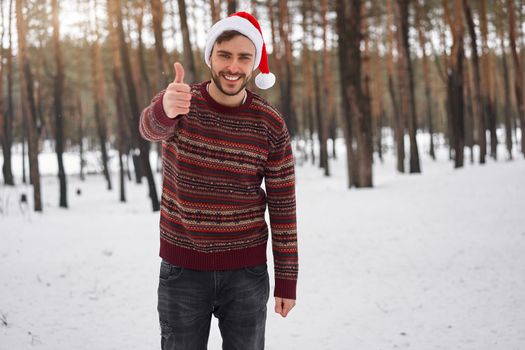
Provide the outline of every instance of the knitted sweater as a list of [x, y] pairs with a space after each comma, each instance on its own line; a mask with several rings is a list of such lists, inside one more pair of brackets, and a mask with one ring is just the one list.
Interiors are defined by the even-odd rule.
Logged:
[[[192, 269], [209, 271], [242, 268], [265, 263], [268, 237], [268, 226], [265, 220], [265, 211], [268, 204], [272, 243], [275, 278], [274, 296], [295, 299], [298, 270], [294, 162], [289, 134], [285, 123], [280, 113], [261, 97], [247, 90], [247, 99], [240, 107], [228, 107], [215, 102], [206, 90], [207, 82], [190, 85], [192, 97], [189, 113], [172, 119], [166, 115], [162, 105], [163, 90], [157, 94], [141, 114], [139, 127], [142, 137], [150, 141], [162, 141], [163, 179], [160, 220], [160, 256], [173, 264]], [[264, 178], [266, 192], [260, 187]]]

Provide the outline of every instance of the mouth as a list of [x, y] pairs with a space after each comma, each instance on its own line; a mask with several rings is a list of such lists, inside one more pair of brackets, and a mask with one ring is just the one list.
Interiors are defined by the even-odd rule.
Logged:
[[241, 77], [241, 75], [237, 75], [221, 74], [221, 75], [226, 81], [230, 82], [234, 82], [238, 81]]

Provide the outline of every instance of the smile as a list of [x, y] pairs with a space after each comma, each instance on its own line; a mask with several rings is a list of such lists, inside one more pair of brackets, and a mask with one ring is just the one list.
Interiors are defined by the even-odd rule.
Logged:
[[239, 76], [223, 75], [224, 78], [229, 81], [236, 81], [240, 79], [240, 76]]

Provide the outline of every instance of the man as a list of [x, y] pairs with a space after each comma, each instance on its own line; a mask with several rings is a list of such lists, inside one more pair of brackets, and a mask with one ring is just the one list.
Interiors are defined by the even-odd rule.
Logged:
[[[209, 31], [204, 58], [211, 71], [211, 81], [188, 85], [184, 83], [184, 69], [180, 63], [175, 63], [175, 81], [153, 98], [152, 103], [141, 114], [140, 131], [144, 139], [163, 142], [163, 187], [160, 222], [160, 251], [161, 261], [158, 295], [158, 308], [161, 330], [161, 349], [207, 349], [212, 313], [218, 320], [224, 350], [264, 349], [265, 318], [270, 286], [266, 260], [268, 228], [264, 215], [268, 204], [275, 271], [275, 311], [285, 318], [295, 304], [298, 269], [298, 257], [296, 227], [294, 162], [288, 130], [280, 113], [261, 97], [245, 88], [255, 69], [262, 71], [254, 80], [259, 88], [270, 88], [276, 79], [269, 71], [265, 45], [257, 19], [247, 13], [239, 12], [216, 23]], [[266, 192], [260, 187], [264, 178]]]

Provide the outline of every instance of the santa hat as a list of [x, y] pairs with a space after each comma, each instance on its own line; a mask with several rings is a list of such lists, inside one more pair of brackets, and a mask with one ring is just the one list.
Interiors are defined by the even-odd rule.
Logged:
[[246, 12], [237, 12], [219, 21], [212, 26], [208, 33], [205, 51], [205, 61], [211, 68], [210, 58], [212, 49], [217, 38], [225, 31], [234, 30], [248, 37], [253, 43], [256, 49], [254, 70], [259, 69], [260, 73], [255, 77], [255, 85], [261, 89], [267, 89], [273, 86], [275, 82], [275, 75], [270, 72], [268, 62], [266, 48], [259, 23], [252, 15]]

